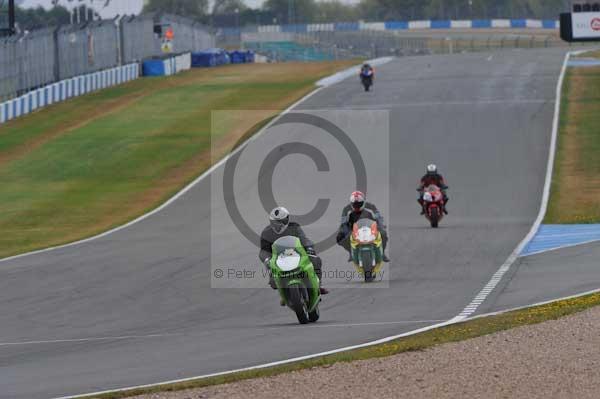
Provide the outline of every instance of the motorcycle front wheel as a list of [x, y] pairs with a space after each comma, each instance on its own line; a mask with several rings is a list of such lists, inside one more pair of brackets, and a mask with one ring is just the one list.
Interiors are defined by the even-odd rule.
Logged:
[[432, 228], [438, 228], [439, 222], [439, 209], [436, 207], [431, 210], [430, 223]]
[[372, 252], [370, 251], [361, 251], [361, 255], [362, 265], [364, 276], [364, 281], [367, 282], [371, 282], [374, 280], [375, 276], [373, 272], [373, 261]]
[[300, 324], [307, 324], [310, 320], [307, 303], [302, 291], [304, 288], [297, 286], [288, 288], [288, 302], [295, 313]]

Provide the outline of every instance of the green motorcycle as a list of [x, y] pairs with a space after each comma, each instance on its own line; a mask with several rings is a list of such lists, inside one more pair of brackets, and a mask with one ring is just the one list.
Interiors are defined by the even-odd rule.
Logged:
[[283, 303], [289, 307], [295, 312], [299, 322], [303, 324], [310, 322], [316, 322], [319, 318], [319, 310], [318, 306], [320, 301], [319, 279], [309, 258], [299, 239], [293, 236], [284, 236], [275, 241], [272, 246], [272, 256], [270, 262], [270, 269], [279, 292]]

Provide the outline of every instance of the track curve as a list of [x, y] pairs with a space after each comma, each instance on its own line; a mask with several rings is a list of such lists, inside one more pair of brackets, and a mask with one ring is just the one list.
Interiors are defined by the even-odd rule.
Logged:
[[[335, 289], [322, 303], [320, 322], [307, 328], [297, 326], [290, 311], [280, 308], [274, 293], [268, 289], [211, 289], [211, 237], [229, 241], [235, 232], [229, 225], [215, 225], [214, 219], [224, 208], [213, 200], [221, 168], [215, 171], [216, 180], [203, 180], [167, 208], [149, 218], [116, 233], [80, 245], [0, 263], [0, 398], [46, 398], [123, 387], [210, 373], [338, 348], [408, 331], [455, 317], [482, 287], [528, 231], [537, 214], [544, 181], [554, 106], [554, 94], [565, 51], [553, 49], [445, 56], [428, 56], [400, 59], [379, 68], [374, 92], [365, 94], [352, 79], [322, 90], [300, 105], [298, 109], [389, 110], [389, 160], [383, 164], [374, 156], [369, 157], [369, 197], [382, 204], [390, 229], [389, 288], [372, 289]], [[425, 164], [433, 160], [439, 164], [451, 184], [450, 215], [438, 231], [429, 230], [418, 213], [414, 188]], [[305, 211], [303, 203], [315, 204], [321, 186], [309, 184], [317, 179], [314, 166], [281, 162], [276, 172], [277, 198]], [[343, 172], [335, 172], [336, 154], [330, 160], [335, 179], [328, 188], [338, 193], [331, 205], [335, 209], [306, 231], [317, 238], [338, 221], [338, 212], [351, 189]], [[212, 250], [240, 263], [256, 263], [256, 251], [248, 244], [235, 241], [229, 247], [221, 245], [212, 241]], [[346, 129], [353, 140], [369, 148], [369, 123]], [[336, 247], [322, 253], [326, 265], [345, 265], [345, 254]], [[248, 169], [239, 177], [241, 193], [256, 186], [256, 172]], [[247, 217], [252, 225], [264, 224], [264, 213], [260, 207]], [[289, 127], [299, 139], [306, 133], [305, 128]], [[268, 131], [262, 139], [272, 139]]]

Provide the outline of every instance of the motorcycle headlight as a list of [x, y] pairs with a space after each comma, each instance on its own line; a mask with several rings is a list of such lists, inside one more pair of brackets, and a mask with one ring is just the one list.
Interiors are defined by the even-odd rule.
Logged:
[[371, 229], [369, 228], [363, 227], [358, 230], [357, 235], [356, 237], [359, 242], [366, 243], [374, 241], [376, 238]]
[[299, 267], [300, 262], [301, 258], [299, 254], [290, 255], [280, 254], [276, 260], [276, 264], [280, 270], [284, 272], [288, 272], [294, 270]]

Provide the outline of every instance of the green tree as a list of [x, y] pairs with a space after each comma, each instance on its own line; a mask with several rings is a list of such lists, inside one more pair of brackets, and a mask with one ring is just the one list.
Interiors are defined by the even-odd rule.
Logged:
[[184, 16], [200, 20], [206, 20], [208, 13], [208, 0], [149, 0], [144, 7], [144, 12], [161, 12]]
[[212, 15], [231, 14], [236, 12], [240, 13], [244, 12], [248, 8], [242, 0], [215, 0], [212, 10]]
[[355, 21], [359, 19], [359, 12], [358, 7], [342, 3], [337, 0], [316, 2], [315, 7], [314, 22], [338, 22]]
[[16, 22], [20, 30], [30, 30], [54, 26], [62, 25], [70, 23], [70, 12], [65, 8], [61, 6], [57, 6], [48, 11], [41, 7], [24, 9], [17, 7], [16, 9], [15, 16]]
[[[315, 0], [266, 0], [263, 4], [263, 9], [273, 13], [277, 19], [277, 24], [302, 23], [309, 23], [314, 20], [317, 8], [316, 5]], [[291, 21], [288, 19], [291, 14]]]

